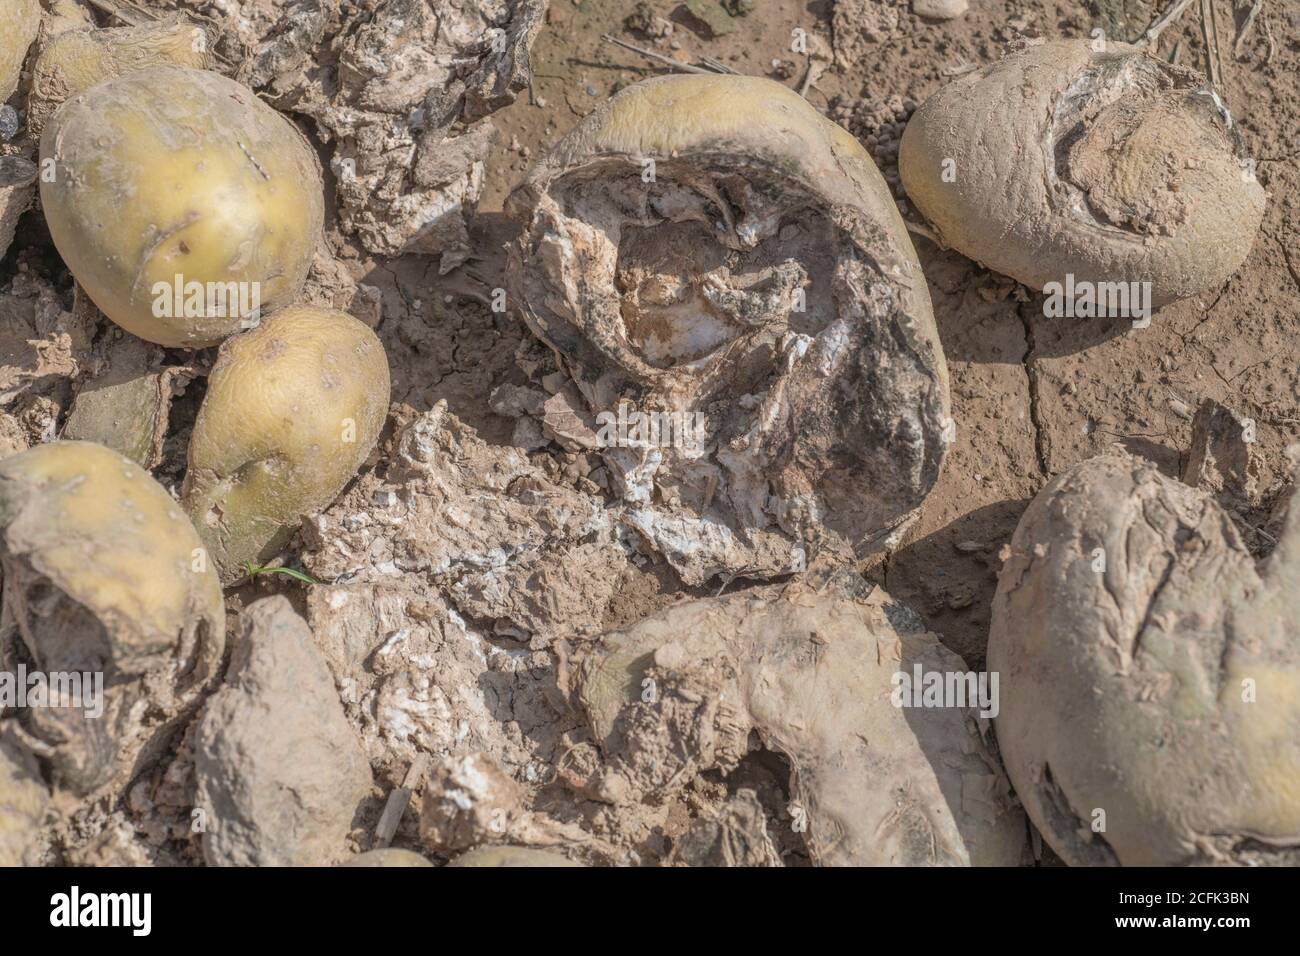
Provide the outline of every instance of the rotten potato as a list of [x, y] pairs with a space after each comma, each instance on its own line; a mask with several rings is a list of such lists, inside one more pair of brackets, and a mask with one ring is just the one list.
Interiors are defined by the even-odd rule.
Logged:
[[38, 136], [51, 115], [69, 98], [113, 77], [163, 64], [171, 64], [205, 70], [212, 64], [203, 28], [182, 17], [174, 17], [168, 20], [138, 26], [103, 29], [71, 29], [59, 33], [43, 43], [33, 65], [31, 89], [28, 98], [28, 128], [34, 136]]
[[97, 694], [83, 684], [80, 700], [22, 711], [26, 734], [35, 741], [55, 786], [81, 796], [131, 778], [138, 761], [157, 758], [154, 748], [193, 705], [218, 672], [224, 641], [224, 607], [217, 576], [183, 510], [147, 472], [110, 449], [88, 442], [58, 441], [0, 460], [0, 567], [3, 571], [3, 603], [0, 612], [0, 670], [14, 672], [19, 664], [40, 672], [103, 676]]
[[580, 867], [584, 865], [555, 852], [527, 847], [511, 846], [481, 846], [468, 851], [449, 862], [446, 866], [457, 867], [494, 868], [498, 867], [513, 868], [521, 868]]
[[243, 576], [247, 562], [264, 563], [277, 556], [296, 530], [301, 519], [328, 505], [355, 474], [374, 447], [387, 414], [390, 384], [388, 362], [381, 342], [365, 324], [343, 312], [296, 305], [271, 317], [256, 329], [228, 339], [221, 348], [191, 438], [182, 498], [226, 583]]
[[924, 278], [885, 181], [858, 142], [781, 84], [750, 76], [661, 76], [625, 88], [579, 123], [530, 174], [508, 205], [525, 232], [511, 249], [510, 295], [532, 331], [552, 349], [571, 384], [548, 405], [546, 423], [574, 448], [599, 452], [640, 533], [692, 584], [722, 573], [766, 577], [802, 569], [817, 553], [863, 554], [880, 549], [908, 523], [935, 482], [951, 435], [946, 367]]
[[0, 24], [0, 104], [13, 94], [18, 85], [23, 65], [30, 47], [35, 40], [40, 26], [42, 13], [39, 0], [7, 0], [4, 20]]
[[900, 145], [899, 170], [908, 196], [948, 246], [1038, 291], [1051, 283], [1149, 283], [1149, 305], [1154, 308], [1222, 285], [1246, 260], [1262, 219], [1266, 199], [1225, 105], [1201, 75], [1124, 44], [1063, 40], [1026, 45], [994, 64], [949, 83], [921, 105], [907, 125]]
[[1031, 819], [1059, 856], [1075, 865], [1300, 864], [1300, 641], [1297, 637], [1296, 582], [1300, 559], [1300, 509], [1293, 498], [1282, 537], [1271, 557], [1259, 563], [1249, 554], [1229, 516], [1209, 495], [1164, 476], [1151, 464], [1118, 451], [1082, 462], [1051, 482], [1032, 502], [1016, 530], [994, 600], [988, 656], [990, 670], [1001, 674], [1002, 705], [995, 722], [1006, 770]]
[[615, 804], [662, 798], [707, 770], [731, 771], [751, 749], [751, 733], [790, 762], [794, 822], [805, 837], [813, 862], [819, 865], [1017, 865], [1024, 845], [1025, 823], [994, 755], [987, 748], [981, 707], [996, 708], [996, 689], [984, 701], [923, 698], [898, 692], [904, 675], [968, 686], [965, 662], [942, 646], [912, 612], [847, 571], [821, 589], [804, 581], [678, 604], [583, 649], [573, 665], [576, 696], [604, 753], [604, 764], [584, 786], [592, 797]]
[[420, 868], [433, 867], [432, 863], [419, 854], [409, 850], [389, 847], [371, 850], [349, 858], [339, 865], [350, 867], [377, 868], [407, 868], [411, 867]]
[[41, 201], [55, 246], [82, 287], [109, 318], [134, 335], [165, 346], [193, 348], [212, 345], [296, 298], [303, 286], [323, 224], [323, 195], [318, 159], [296, 128], [241, 85], [214, 73], [175, 66], [157, 66], [104, 81], [69, 99], [48, 122], [41, 138], [41, 163], [52, 163], [53, 175], [41, 177]]

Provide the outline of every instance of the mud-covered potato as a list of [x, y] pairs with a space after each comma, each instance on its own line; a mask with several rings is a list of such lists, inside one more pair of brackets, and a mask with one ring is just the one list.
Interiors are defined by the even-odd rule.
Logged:
[[949, 83], [926, 101], [908, 123], [900, 144], [899, 169], [909, 198], [953, 248], [1038, 291], [1073, 276], [1076, 283], [1150, 282], [1150, 306], [1155, 307], [1221, 285], [1245, 260], [1262, 219], [1265, 198], [1224, 105], [1200, 75], [1118, 42], [1100, 52], [1087, 40], [1061, 40], [1020, 48], [993, 65]]
[[22, 67], [29, 48], [37, 36], [41, 19], [41, 9], [38, 0], [7, 0], [2, 20], [0, 20], [0, 102], [6, 100], [17, 87]]
[[120, 774], [129, 775], [132, 762], [160, 725], [186, 705], [217, 670], [224, 641], [224, 608], [218, 578], [181, 506], [144, 470], [110, 449], [88, 442], [58, 441], [0, 460], [0, 564], [4, 577], [3, 618], [14, 625], [0, 633], [0, 669], [10, 669], [19, 659], [44, 672], [102, 673], [106, 699], [101, 717], [89, 717], [79, 708], [30, 708], [24, 715], [29, 732], [54, 748], [48, 761], [54, 782], [78, 794], [89, 793]]
[[526, 847], [510, 846], [481, 846], [468, 851], [446, 865], [452, 867], [495, 867], [518, 868], [580, 867], [584, 865], [555, 852]]
[[1079, 463], [1045, 487], [1026, 510], [1012, 539], [993, 604], [988, 651], [989, 668], [1001, 674], [1002, 706], [995, 725], [1008, 775], [1034, 823], [1061, 858], [1074, 865], [1295, 865], [1300, 862], [1300, 634], [1296, 584], [1300, 567], [1300, 503], [1294, 498], [1277, 548], [1265, 562], [1255, 562], [1226, 511], [1209, 495], [1165, 476], [1149, 463], [1123, 453], [1110, 453]]
[[33, 755], [0, 737], [0, 867], [35, 865], [39, 828], [49, 803], [48, 789], [40, 777], [38, 764]]
[[99, 83], [117, 76], [164, 64], [169, 64], [207, 70], [211, 62], [204, 30], [186, 19], [177, 17], [167, 21], [132, 27], [68, 30], [45, 42], [32, 67], [32, 81], [28, 101], [28, 128], [35, 137], [39, 135], [49, 117], [69, 98]]
[[339, 865], [350, 867], [375, 868], [404, 868], [411, 867], [415, 868], [432, 867], [432, 863], [424, 857], [412, 851], [399, 848], [382, 848], [369, 851], [350, 857]]
[[258, 328], [227, 340], [222, 347], [192, 434], [183, 497], [226, 582], [239, 578], [246, 561], [262, 563], [274, 557], [291, 538], [301, 518], [327, 506], [355, 474], [375, 444], [387, 414], [390, 380], [384, 346], [367, 326], [346, 313], [310, 307], [290, 307], [266, 321]]
[[[580, 648], [573, 658], [575, 695], [604, 754], [604, 765], [582, 782], [582, 791], [619, 805], [664, 798], [707, 770], [729, 773], [751, 751], [754, 734], [772, 752], [783, 754], [791, 765], [790, 794], [814, 865], [1017, 866], [1025, 842], [1024, 820], [994, 754], [987, 748], [987, 717], [996, 709], [997, 687], [980, 680], [925, 627], [917, 614], [845, 571], [820, 585], [803, 580], [677, 604]], [[912, 691], [938, 679], [961, 694], [916, 699]]]
[[212, 72], [162, 65], [105, 81], [68, 100], [46, 126], [41, 139], [41, 161], [54, 160], [53, 177], [41, 177], [41, 199], [52, 237], [65, 262], [96, 305], [118, 325], [146, 340], [173, 347], [210, 346], [295, 298], [302, 288], [322, 225], [323, 205], [320, 165], [307, 143], [292, 125], [243, 86]]

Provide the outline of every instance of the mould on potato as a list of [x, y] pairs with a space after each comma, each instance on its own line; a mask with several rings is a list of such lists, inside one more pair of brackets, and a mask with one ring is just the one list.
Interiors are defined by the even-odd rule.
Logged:
[[589, 424], [652, 415], [692, 426], [691, 441], [591, 436], [610, 471], [617, 495], [639, 511], [631, 520], [689, 582], [740, 572], [760, 578], [799, 570], [823, 551], [844, 557], [879, 550], [914, 514], [938, 476], [950, 430], [947, 372], [923, 275], [883, 178], [857, 142], [788, 89], [769, 80], [734, 76], [665, 76], [622, 90], [572, 130], [511, 197], [510, 208], [526, 232], [511, 249], [510, 293], [532, 331], [552, 349], [570, 378], [573, 418]]

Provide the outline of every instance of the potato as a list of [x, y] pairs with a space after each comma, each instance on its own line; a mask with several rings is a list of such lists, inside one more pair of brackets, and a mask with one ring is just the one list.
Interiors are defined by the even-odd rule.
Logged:
[[0, 736], [0, 867], [32, 866], [37, 864], [39, 856], [40, 829], [50, 802], [48, 789], [41, 778], [38, 764], [34, 756]]
[[35, 41], [40, 25], [42, 12], [38, 0], [6, 0], [6, 9], [3, 22], [0, 22], [0, 103], [9, 98], [17, 88], [22, 68], [31, 44]]
[[409, 867], [421, 868], [434, 866], [426, 858], [415, 852], [398, 848], [380, 848], [352, 856], [339, 865], [349, 867], [396, 867], [400, 868]]
[[1261, 221], [1266, 199], [1222, 104], [1200, 75], [1118, 42], [1097, 53], [1087, 40], [1062, 40], [1027, 46], [986, 68], [951, 82], [928, 99], [912, 117], [901, 140], [898, 168], [909, 198], [951, 247], [1036, 290], [1073, 278], [1091, 283], [1150, 282], [1150, 308], [1220, 286], [1245, 261]]
[[105, 81], [68, 100], [47, 125], [41, 139], [41, 161], [54, 160], [54, 177], [41, 177], [41, 198], [51, 235], [66, 264], [97, 306], [114, 322], [139, 337], [169, 347], [211, 346], [264, 314], [292, 301], [302, 289], [323, 223], [323, 200], [319, 162], [296, 128], [242, 86], [215, 73], [172, 66], [158, 66]]
[[510, 198], [509, 209], [525, 230], [511, 250], [510, 295], [534, 334], [553, 349], [572, 382], [574, 420], [667, 415], [672, 437], [648, 441], [597, 433], [592, 438], [622, 500], [641, 509], [637, 528], [692, 585], [719, 574], [769, 577], [801, 569], [816, 549], [863, 555], [879, 549], [914, 516], [935, 481], [952, 434], [948, 414], [948, 376], [924, 277], [886, 182], [858, 142], [785, 86], [752, 76], [662, 76], [627, 87], [589, 115], [557, 145]]
[[468, 851], [448, 863], [449, 867], [499, 867], [516, 868], [582, 867], [582, 864], [554, 852], [532, 848], [512, 846], [481, 846]]
[[[848, 571], [821, 586], [805, 580], [676, 605], [579, 649], [574, 658], [574, 692], [605, 755], [605, 766], [583, 789], [595, 798], [618, 804], [661, 800], [708, 770], [731, 771], [751, 749], [751, 734], [790, 762], [794, 824], [801, 826], [814, 864], [822, 865], [1017, 865], [1025, 843], [1024, 821], [994, 755], [986, 748], [978, 711], [986, 701], [942, 699], [917, 707], [910, 693], [894, 698], [904, 676], [939, 674], [946, 681], [968, 673], [964, 662], [928, 633], [915, 614]], [[990, 686], [989, 710], [997, 708], [997, 687]]]
[[246, 562], [265, 563], [276, 556], [292, 536], [302, 518], [327, 506], [353, 477], [376, 443], [387, 414], [390, 383], [385, 349], [370, 328], [344, 312], [295, 305], [278, 313], [258, 328], [225, 341], [220, 351], [191, 438], [183, 498], [226, 583], [240, 578]]
[[28, 129], [38, 137], [48, 118], [70, 97], [113, 77], [163, 64], [172, 64], [206, 70], [211, 64], [204, 29], [183, 18], [175, 17], [170, 20], [133, 27], [71, 30], [59, 33], [44, 44], [33, 66], [31, 88], [28, 99]]
[[1058, 854], [1069, 863], [1159, 866], [1195, 864], [1300, 864], [1300, 636], [1297, 631], [1296, 572], [1300, 565], [1300, 508], [1293, 497], [1286, 526], [1274, 555], [1257, 565], [1227, 514], [1211, 497], [1160, 474], [1153, 465], [1118, 451], [1082, 462], [1048, 484], [1027, 509], [1014, 535], [993, 603], [988, 663], [1001, 677], [1002, 707], [994, 723], [1008, 774], [1031, 819]]
[[44, 41], [70, 30], [94, 29], [96, 23], [88, 7], [83, 5], [79, 0], [45, 0], [44, 4], [46, 11], [42, 26], [42, 37]]
[[55, 783], [77, 794], [87, 794], [110, 782], [128, 779], [137, 756], [163, 738], [170, 722], [198, 699], [206, 684], [217, 675], [224, 642], [224, 606], [217, 576], [182, 508], [142, 469], [108, 448], [87, 442], [61, 441], [36, 447], [0, 461], [0, 564], [4, 579], [4, 619], [17, 624], [0, 635], [0, 670], [13, 670], [18, 660], [44, 672], [103, 673], [106, 699], [102, 717], [86, 716], [81, 708], [31, 708], [25, 714], [29, 733], [51, 745], [49, 762]]

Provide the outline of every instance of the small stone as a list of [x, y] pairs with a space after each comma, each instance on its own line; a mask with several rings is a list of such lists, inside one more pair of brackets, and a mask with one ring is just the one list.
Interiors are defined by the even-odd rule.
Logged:
[[20, 126], [20, 119], [17, 110], [9, 104], [0, 105], [0, 139], [7, 141], [12, 140], [17, 133]]
[[371, 791], [372, 777], [368, 761], [345, 715], [331, 673], [315, 645], [310, 629], [284, 596], [277, 595], [252, 603], [241, 616], [241, 638], [233, 653], [225, 685], [209, 700], [200, 719], [195, 744], [196, 805], [207, 814], [201, 847], [208, 865], [324, 865], [341, 858], [356, 810]]
[[684, 5], [685, 15], [689, 26], [698, 34], [707, 39], [715, 38], [734, 32], [736, 26], [730, 14], [715, 0], [686, 0]]
[[927, 19], [944, 20], [954, 19], [965, 14], [968, 9], [968, 0], [913, 0], [912, 6], [913, 12], [917, 15]]

